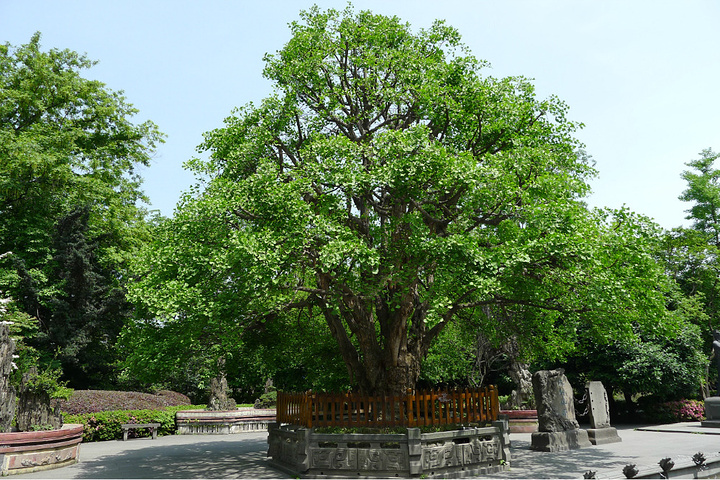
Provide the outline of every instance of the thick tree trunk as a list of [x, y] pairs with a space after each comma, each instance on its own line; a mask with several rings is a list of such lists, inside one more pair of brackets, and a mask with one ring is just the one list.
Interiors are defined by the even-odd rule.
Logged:
[[[339, 315], [326, 303], [325, 299], [318, 299], [330, 330], [338, 344], [352, 380], [360, 391], [371, 394], [400, 395], [415, 387], [420, 374], [420, 363], [427, 350], [424, 337], [425, 329], [424, 323], [427, 307], [416, 302], [417, 295], [414, 289], [409, 289], [408, 293], [394, 297], [400, 299], [400, 306], [393, 309], [389, 308], [390, 301], [379, 295], [371, 301], [361, 298], [350, 293], [343, 295], [340, 302]], [[395, 292], [385, 292], [389, 297]]]

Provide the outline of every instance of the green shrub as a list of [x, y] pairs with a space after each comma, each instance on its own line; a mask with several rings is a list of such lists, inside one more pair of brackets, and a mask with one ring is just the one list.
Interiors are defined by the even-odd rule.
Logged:
[[271, 408], [276, 406], [277, 402], [277, 391], [273, 388], [272, 390], [264, 394], [258, 399], [256, 401], [253, 408]]
[[[70, 415], [64, 415], [64, 424], [80, 424], [84, 425], [83, 442], [89, 442], [121, 439], [123, 435], [121, 425], [128, 423], [161, 423], [157, 435], [171, 435], [176, 433], [175, 413], [180, 410], [203, 409], [206, 405], [186, 405], [169, 407], [162, 410], [119, 410]], [[150, 433], [142, 430], [135, 430], [131, 434], [139, 437], [151, 435]]]

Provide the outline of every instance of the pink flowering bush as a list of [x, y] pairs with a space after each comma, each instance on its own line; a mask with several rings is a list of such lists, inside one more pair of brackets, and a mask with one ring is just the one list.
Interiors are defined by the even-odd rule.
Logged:
[[703, 402], [696, 400], [687, 400], [683, 400], [666, 402], [649, 406], [646, 411], [646, 415], [649, 421], [664, 423], [689, 422], [702, 421], [705, 417], [705, 410]]

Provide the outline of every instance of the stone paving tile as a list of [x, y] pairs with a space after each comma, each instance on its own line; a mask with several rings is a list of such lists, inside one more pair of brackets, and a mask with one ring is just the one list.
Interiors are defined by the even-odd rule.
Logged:
[[[13, 476], [18, 479], [43, 478], [49, 479], [120, 478], [293, 478], [267, 465], [267, 432], [254, 432], [231, 435], [193, 435], [160, 437], [156, 441], [147, 438], [122, 441], [99, 442], [81, 445], [80, 463], [64, 468]], [[691, 456], [699, 451], [708, 454], [720, 452], [720, 431], [709, 431], [698, 423], [651, 427], [617, 426], [622, 442], [562, 452], [535, 452], [530, 449], [531, 434], [511, 434], [511, 467], [509, 471], [483, 477], [516, 479], [527, 478], [582, 478], [584, 471], [591, 470], [598, 472], [598, 478], [623, 478], [622, 468], [629, 463], [645, 466], [656, 465], [661, 458], [669, 457], [678, 459]]]
[[81, 445], [80, 462], [68, 467], [13, 476], [18, 479], [31, 478], [64, 479], [161, 478], [291, 478], [285, 474], [269, 467], [266, 460], [267, 432], [257, 432], [232, 435], [188, 435], [159, 437], [156, 441], [146, 438], [121, 441], [95, 442]]

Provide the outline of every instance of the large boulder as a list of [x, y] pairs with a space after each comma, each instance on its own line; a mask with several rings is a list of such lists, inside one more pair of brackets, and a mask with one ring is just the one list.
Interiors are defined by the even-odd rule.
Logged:
[[575, 416], [573, 391], [562, 369], [539, 371], [534, 374], [532, 380], [538, 415], [539, 431], [531, 434], [531, 446], [533, 450], [554, 452], [580, 448], [591, 446], [587, 431], [581, 430]]
[[538, 415], [539, 432], [558, 432], [578, 429], [579, 425], [576, 419], [574, 405], [574, 399], [572, 387], [564, 374], [564, 369], [537, 371], [533, 374], [532, 381]]
[[63, 424], [62, 415], [57, 407], [51, 408], [50, 394], [46, 389], [36, 386], [38, 375], [36, 367], [32, 367], [27, 373], [23, 374], [22, 382], [20, 388], [17, 410], [17, 426], [19, 431], [46, 430], [51, 430], [60, 429]]
[[210, 386], [210, 397], [207, 406], [207, 410], [221, 411], [222, 410], [235, 410], [237, 407], [235, 400], [229, 396], [229, 390], [226, 378], [223, 374], [218, 377], [211, 379]]

